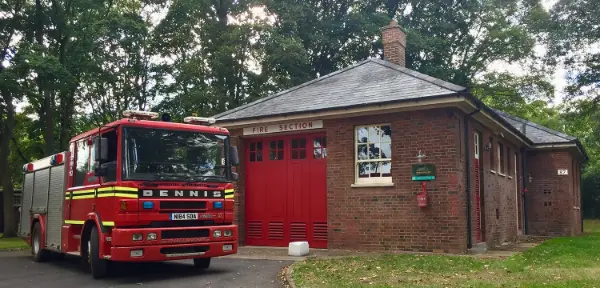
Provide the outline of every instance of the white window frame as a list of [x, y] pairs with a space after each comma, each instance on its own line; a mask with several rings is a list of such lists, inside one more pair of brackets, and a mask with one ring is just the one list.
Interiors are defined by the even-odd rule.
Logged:
[[497, 145], [497, 158], [496, 156], [497, 164], [497, 173], [502, 176], [505, 176], [506, 171], [503, 171], [505, 165], [502, 165], [505, 160], [504, 150], [505, 150], [504, 144], [498, 141], [496, 147]]
[[474, 155], [475, 159], [480, 159], [480, 155], [479, 138], [479, 134], [478, 132], [474, 132]]
[[[370, 162], [388, 162], [392, 163], [392, 155], [388, 156], [390, 157], [376, 160], [373, 159], [361, 160], [358, 159], [358, 130], [362, 128], [377, 127], [388, 126], [392, 127], [390, 123], [374, 123], [372, 124], [362, 125], [358, 125], [354, 127], [354, 138], [353, 136], [354, 144], [354, 162], [355, 178], [354, 187], [367, 186], [389, 186], [393, 185], [392, 176], [386, 177], [359, 178], [359, 163]], [[381, 143], [381, 135], [379, 135], [379, 143]], [[393, 141], [390, 138], [390, 147]], [[393, 146], [390, 152], [393, 154]]]

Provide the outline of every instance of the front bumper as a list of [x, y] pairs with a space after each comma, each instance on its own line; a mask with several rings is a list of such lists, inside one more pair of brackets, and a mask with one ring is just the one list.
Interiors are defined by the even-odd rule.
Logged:
[[[172, 245], [133, 246], [127, 247], [111, 247], [111, 255], [110, 260], [114, 261], [133, 262], [154, 262], [172, 260], [199, 258], [205, 258], [223, 256], [237, 253], [237, 241], [228, 241], [224, 242], [219, 242], [199, 243]], [[225, 251], [222, 249], [227, 245], [231, 245], [231, 250]], [[133, 253], [138, 256], [132, 256]]]
[[[104, 239], [110, 248], [110, 259], [114, 261], [141, 262], [175, 260], [180, 259], [203, 258], [223, 256], [237, 253], [238, 240], [238, 232], [237, 225], [221, 225], [217, 226], [187, 227], [159, 228], [112, 228], [111, 235]], [[133, 241], [134, 235], [142, 235], [141, 240], [137, 241]], [[156, 234], [156, 239], [148, 240], [148, 234]], [[220, 237], [215, 237], [216, 229], [222, 232]], [[225, 236], [225, 231], [231, 231], [231, 236]]]

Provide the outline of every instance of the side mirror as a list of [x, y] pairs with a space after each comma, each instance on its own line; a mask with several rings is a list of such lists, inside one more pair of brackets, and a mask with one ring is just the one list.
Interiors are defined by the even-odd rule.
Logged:
[[239, 164], [239, 159], [238, 150], [236, 146], [232, 146], [231, 148], [230, 146], [230, 157], [231, 165], [234, 166], [238, 166]]
[[[95, 149], [94, 153], [95, 157], [94, 161], [99, 162], [98, 164], [102, 164], [102, 163], [107, 161], [108, 159], [108, 139], [106, 138], [100, 137], [95, 139], [94, 148]], [[97, 165], [98, 168], [101, 165]]]
[[239, 179], [239, 174], [235, 172], [232, 172], [232, 180], [234, 181], [238, 181]]

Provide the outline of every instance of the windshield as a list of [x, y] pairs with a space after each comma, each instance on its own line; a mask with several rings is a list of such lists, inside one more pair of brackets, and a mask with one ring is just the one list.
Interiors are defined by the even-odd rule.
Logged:
[[123, 180], [163, 180], [186, 181], [226, 181], [228, 177], [225, 153], [229, 148], [229, 136], [194, 132], [125, 127], [124, 132], [123, 167]]

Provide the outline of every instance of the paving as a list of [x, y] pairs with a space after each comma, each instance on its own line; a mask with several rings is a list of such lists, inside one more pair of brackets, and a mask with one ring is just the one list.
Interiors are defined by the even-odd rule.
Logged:
[[208, 270], [202, 272], [195, 269], [190, 261], [175, 261], [159, 263], [153, 263], [133, 264], [129, 263], [116, 265], [113, 275], [105, 279], [94, 280], [91, 275], [79, 269], [79, 258], [67, 256], [63, 259], [55, 259], [49, 262], [41, 263], [33, 262], [28, 253], [23, 251], [17, 252], [0, 252], [0, 287], [12, 288], [43, 287], [51, 288], [74, 287], [192, 287], [262, 287], [266, 288], [281, 287], [279, 274], [284, 267], [294, 262], [292, 261], [230, 258], [215, 258]]

